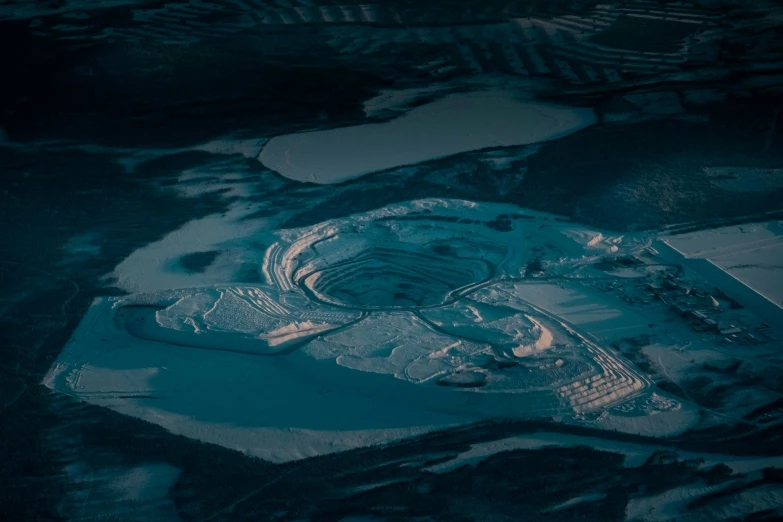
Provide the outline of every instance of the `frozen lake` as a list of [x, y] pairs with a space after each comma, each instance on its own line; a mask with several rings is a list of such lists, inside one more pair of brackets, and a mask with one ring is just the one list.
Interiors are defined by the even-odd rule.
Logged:
[[502, 90], [450, 95], [438, 101], [415, 108], [402, 117], [386, 122], [278, 136], [269, 141], [259, 155], [259, 160], [267, 167], [290, 179], [321, 184], [339, 183], [368, 173], [421, 162], [479, 149], [522, 145], [551, 140], [565, 136], [596, 123], [596, 116], [592, 110], [517, 99]]

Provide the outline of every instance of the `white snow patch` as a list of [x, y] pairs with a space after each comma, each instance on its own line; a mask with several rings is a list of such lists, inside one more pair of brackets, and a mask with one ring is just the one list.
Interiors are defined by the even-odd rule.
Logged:
[[235, 207], [224, 214], [217, 214], [190, 221], [179, 229], [168, 234], [161, 239], [135, 251], [119, 264], [111, 275], [116, 281], [117, 286], [129, 292], [151, 292], [176, 288], [186, 288], [218, 283], [227, 283], [232, 281], [236, 270], [244, 261], [261, 263], [246, 246], [233, 251], [234, 255], [222, 254], [208, 269], [201, 273], [193, 273], [175, 269], [178, 260], [184, 253], [233, 248], [232, 240], [246, 239], [263, 227], [264, 220], [242, 220], [251, 212]]

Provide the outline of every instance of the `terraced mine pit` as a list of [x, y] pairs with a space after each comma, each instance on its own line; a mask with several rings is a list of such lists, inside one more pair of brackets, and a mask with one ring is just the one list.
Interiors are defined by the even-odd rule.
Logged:
[[[265, 281], [252, 285], [217, 285], [103, 299], [95, 305], [45, 381], [52, 388], [164, 425], [173, 431], [246, 450], [261, 457], [279, 461], [375, 443], [424, 430], [490, 417], [577, 416], [644, 394], [650, 382], [624, 360], [607, 350], [581, 329], [619, 317], [634, 329], [633, 318], [623, 319], [614, 308], [573, 317], [579, 326], [560, 318], [555, 306], [587, 297], [576, 280], [564, 278], [594, 256], [624, 248], [622, 240], [556, 220], [545, 214], [521, 214], [512, 206], [449, 200], [427, 200], [410, 202], [301, 229], [281, 231], [265, 253], [262, 269]], [[529, 276], [531, 259], [540, 267], [535, 280]], [[128, 401], [125, 397], [150, 397], [156, 399]], [[549, 294], [555, 302], [540, 301]]]
[[424, 307], [442, 303], [454, 290], [485, 281], [490, 277], [493, 267], [485, 260], [456, 257], [423, 250], [406, 250], [398, 248], [371, 247], [354, 257], [334, 262], [327, 266], [299, 276], [297, 283], [311, 292], [316, 299], [330, 304], [361, 309], [387, 309]]

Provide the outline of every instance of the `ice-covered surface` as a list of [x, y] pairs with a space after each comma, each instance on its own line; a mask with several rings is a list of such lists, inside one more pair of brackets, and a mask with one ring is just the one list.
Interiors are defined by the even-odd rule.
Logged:
[[763, 296], [779, 308], [783, 308], [783, 250], [783, 222], [779, 221], [762, 222], [700, 231], [668, 237], [665, 242], [688, 258], [705, 259]]
[[270, 140], [262, 149], [259, 159], [267, 167], [291, 179], [322, 184], [337, 183], [369, 173], [479, 149], [527, 144], [551, 140], [570, 134], [595, 123], [597, 118], [591, 109], [575, 108], [515, 98], [504, 90], [451, 95], [439, 100], [413, 109], [403, 116], [388, 122], [278, 136]]

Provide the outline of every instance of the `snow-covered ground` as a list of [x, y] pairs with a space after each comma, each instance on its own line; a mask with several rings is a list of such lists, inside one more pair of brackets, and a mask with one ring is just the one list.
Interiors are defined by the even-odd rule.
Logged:
[[[403, 116], [388, 122], [278, 136], [267, 142], [258, 158], [267, 167], [291, 179], [322, 184], [337, 183], [369, 173], [485, 148], [514, 146], [546, 141], [565, 136], [596, 123], [596, 116], [591, 109], [569, 107], [527, 100], [519, 100], [506, 91], [487, 91], [451, 95], [437, 101], [414, 108]], [[384, 103], [378, 101], [370, 104], [371, 113], [375, 105]]]
[[433, 412], [427, 403], [443, 408], [444, 390], [432, 389], [439, 396], [422, 399], [415, 386], [397, 379], [356, 372], [329, 362], [318, 361], [299, 351], [283, 357], [264, 357], [225, 350], [213, 350], [142, 340], [117, 327], [112, 319], [113, 307], [104, 299], [92, 307], [46, 379], [45, 384], [53, 389], [160, 425], [173, 432], [242, 451], [272, 461], [286, 461], [383, 442], [470, 420], [470, 417]]
[[[96, 301], [44, 381], [49, 388], [162, 425], [174, 432], [235, 448], [272, 461], [284, 461], [381, 442], [488, 417], [569, 415], [610, 406], [645, 392], [650, 381], [600, 344], [619, 328], [625, 334], [641, 326], [638, 318], [579, 290], [577, 284], [562, 280], [561, 285], [529, 282], [522, 277], [528, 260], [535, 254], [554, 276], [580, 266], [589, 256], [630, 248], [620, 239], [509, 205], [422, 199], [307, 227], [273, 232], [238, 210], [197, 220], [132, 254], [113, 271], [119, 286], [144, 293]], [[237, 263], [256, 263], [265, 280], [253, 285], [232, 283]], [[208, 267], [194, 273], [176, 264], [187, 253], [210, 251]], [[536, 291], [552, 285], [550, 302], [541, 302]], [[567, 304], [573, 300], [599, 303], [590, 309]]]
[[[643, 234], [617, 236], [509, 205], [440, 199], [410, 201], [302, 228], [280, 230], [264, 219], [248, 219], [248, 208], [235, 205], [226, 213], [196, 220], [130, 255], [112, 273], [120, 287], [140, 293], [96, 301], [44, 381], [54, 390], [159, 424], [174, 432], [236, 449], [273, 461], [285, 461], [373, 444], [486, 418], [551, 416], [586, 421], [598, 428], [665, 437], [683, 432], [700, 420], [695, 405], [654, 389], [652, 380], [611, 347], [613, 343], [654, 334], [660, 339], [640, 350], [665, 376], [676, 381], [690, 377], [690, 365], [723, 360], [722, 352], [698, 349], [686, 358], [676, 350], [693, 336], [687, 326], [666, 320], [667, 308], [638, 304], [654, 265], [624, 268], [620, 275], [596, 268], [599, 260], [646, 251], [650, 238]], [[693, 253], [733, 252], [735, 239], [721, 235], [694, 245]], [[751, 225], [751, 245], [764, 245], [779, 238], [767, 225]], [[253, 266], [261, 280], [251, 284], [237, 282], [237, 267]], [[206, 259], [200, 270], [186, 270], [183, 255]], [[607, 292], [605, 280], [614, 280], [619, 288]], [[542, 272], [529, 273], [532, 259]]]
[[[249, 208], [234, 205], [227, 213], [196, 220], [130, 255], [113, 271], [118, 285], [137, 294], [101, 299], [92, 307], [44, 381], [53, 390], [156, 423], [171, 431], [281, 462], [383, 442], [491, 417], [554, 417], [587, 422], [598, 428], [663, 437], [681, 433], [699, 421], [698, 407], [691, 401], [670, 396], [652, 386], [652, 379], [627, 360], [613, 344], [650, 335], [659, 338], [639, 350], [662, 375], [677, 382], [692, 376], [693, 365], [729, 360], [731, 356], [696, 339], [687, 358], [679, 352], [694, 335], [686, 324], [678, 325], [666, 307], [641, 302], [650, 276], [667, 265], [646, 264], [604, 269], [608, 259], [646, 252], [652, 238], [644, 234], [618, 236], [510, 205], [430, 198], [402, 203], [301, 228], [278, 230], [275, 223], [248, 217]], [[735, 238], [719, 236], [691, 244], [695, 255], [734, 252]], [[770, 225], [749, 225], [751, 245], [775, 244], [778, 237]], [[237, 281], [237, 266], [253, 266], [260, 280], [251, 284]], [[194, 253], [206, 260], [200, 270], [185, 270], [183, 257]], [[766, 398], [755, 391], [753, 405]]]
[[779, 221], [762, 222], [700, 231], [665, 238], [666, 243], [690, 259], [705, 259], [763, 296], [779, 308], [783, 308], [783, 222]]
[[[227, 213], [212, 215], [191, 221], [157, 241], [135, 251], [116, 267], [111, 276], [117, 286], [131, 292], [148, 292], [168, 289], [194, 287], [208, 284], [229, 283], [234, 280], [237, 269], [244, 263], [260, 264], [264, 254], [251, 247], [253, 242], [247, 238], [255, 235], [255, 243], [264, 241], [265, 221], [245, 219], [253, 212], [234, 205]], [[179, 260], [183, 255], [207, 251], [219, 251], [221, 255], [202, 272], [184, 271], [179, 265]], [[244, 240], [232, 248], [232, 241], [238, 239]]]

